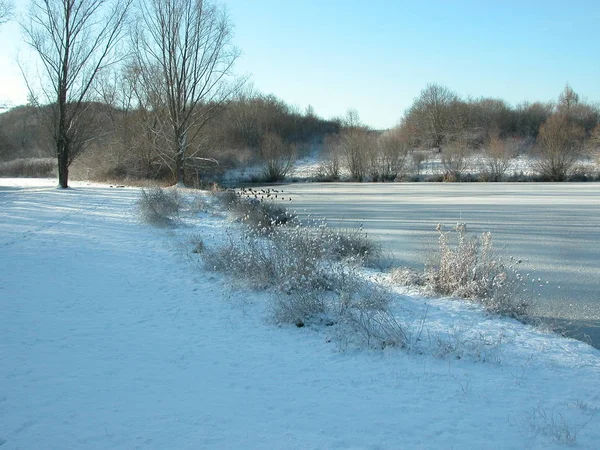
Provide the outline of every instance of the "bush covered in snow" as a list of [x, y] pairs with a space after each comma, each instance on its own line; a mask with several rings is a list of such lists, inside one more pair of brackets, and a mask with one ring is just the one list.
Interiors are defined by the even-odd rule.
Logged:
[[147, 223], [157, 226], [172, 226], [177, 220], [178, 216], [183, 204], [183, 200], [179, 192], [175, 189], [166, 190], [159, 187], [147, 189], [141, 189], [141, 196], [137, 203], [138, 212], [142, 220]]
[[220, 191], [215, 192], [216, 197], [221, 204], [234, 215], [236, 219], [255, 231], [259, 231], [265, 233], [272, 231], [274, 227], [290, 222], [294, 217], [293, 213], [288, 212], [286, 208], [275, 202], [279, 198], [279, 191], [272, 189], [266, 189], [254, 190], [250, 188], [237, 191], [232, 190]]
[[514, 260], [507, 266], [494, 249], [491, 233], [485, 233], [476, 237], [468, 237], [466, 225], [461, 223], [454, 229], [457, 242], [453, 242], [452, 233], [444, 230], [442, 226], [438, 224], [439, 238], [439, 251], [435, 254], [433, 264], [429, 267], [427, 275], [427, 285], [435, 294], [449, 295], [481, 302], [485, 308], [493, 312], [512, 317], [520, 318], [525, 316], [530, 305], [527, 296], [526, 282], [514, 266], [519, 262]]
[[[201, 254], [206, 268], [222, 272], [255, 289], [267, 289], [273, 291], [272, 316], [277, 323], [290, 323], [300, 327], [311, 324], [332, 325], [344, 335], [351, 334], [353, 340], [357, 339], [369, 346], [405, 345], [406, 337], [400, 325], [389, 311], [391, 295], [386, 289], [364, 278], [358, 269], [363, 264], [376, 258], [380, 253], [379, 247], [369, 240], [362, 229], [341, 231], [332, 230], [323, 222], [304, 225], [292, 215], [279, 213], [268, 220], [255, 221], [247, 218], [267, 214], [277, 207], [271, 200], [260, 202], [238, 197], [231, 209], [236, 217], [243, 211], [242, 222], [250, 226], [242, 228], [241, 233], [229, 233], [227, 243], [215, 248], [205, 248]], [[284, 216], [289, 220], [278, 220]]]

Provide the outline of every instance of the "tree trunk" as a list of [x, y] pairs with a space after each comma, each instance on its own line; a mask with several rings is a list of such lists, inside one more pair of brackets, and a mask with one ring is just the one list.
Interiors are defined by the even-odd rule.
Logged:
[[185, 187], [184, 178], [185, 150], [186, 150], [186, 133], [184, 132], [178, 135], [177, 141], [178, 149], [177, 147], [176, 162], [176, 167], [177, 185], [181, 187]]
[[68, 156], [69, 152], [68, 145], [62, 140], [57, 141], [57, 152], [58, 174], [59, 187], [64, 189], [68, 188], [68, 178], [69, 160]]

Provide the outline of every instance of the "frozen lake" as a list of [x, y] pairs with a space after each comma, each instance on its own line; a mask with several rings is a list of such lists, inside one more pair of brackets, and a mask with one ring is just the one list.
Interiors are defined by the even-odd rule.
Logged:
[[533, 277], [542, 279], [543, 285], [534, 312], [536, 316], [546, 318], [561, 326], [567, 326], [571, 334], [580, 337], [588, 334], [594, 346], [600, 348], [600, 183], [557, 184], [526, 183], [453, 183], [449, 184], [409, 183], [364, 184], [356, 183], [304, 183], [282, 185], [285, 195], [293, 198], [292, 206], [302, 217], [311, 214], [327, 218], [330, 223], [352, 228], [361, 222], [367, 232], [381, 241], [385, 249], [389, 249], [400, 265], [421, 266], [427, 261], [427, 254], [437, 246], [436, 224], [443, 223], [447, 230], [458, 222], [465, 222], [472, 233], [491, 232], [496, 245], [507, 256], [523, 259], [523, 271]]

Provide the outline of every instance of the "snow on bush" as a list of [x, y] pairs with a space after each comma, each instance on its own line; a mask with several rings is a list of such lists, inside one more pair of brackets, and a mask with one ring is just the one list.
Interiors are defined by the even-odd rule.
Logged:
[[138, 212], [142, 220], [147, 223], [157, 226], [171, 226], [176, 223], [183, 203], [182, 197], [176, 189], [166, 190], [159, 187], [147, 189], [141, 189], [141, 196], [137, 203]]
[[427, 281], [429, 288], [436, 294], [449, 295], [481, 302], [485, 308], [492, 312], [516, 318], [524, 318], [530, 306], [527, 295], [526, 281], [515, 268], [518, 261], [512, 260], [510, 265], [506, 265], [494, 249], [491, 233], [488, 232], [476, 237], [468, 237], [465, 224], [459, 223], [455, 228], [456, 243], [454, 243], [450, 232], [444, 231], [442, 225], [438, 225], [437, 229], [439, 233], [439, 251], [434, 257], [434, 261], [428, 271]]
[[[354, 231], [338, 231], [329, 229], [323, 221], [316, 226], [305, 226], [288, 214], [281, 215], [280, 207], [269, 201], [249, 201], [245, 197], [231, 202], [234, 214], [239, 215], [243, 210], [242, 222], [250, 226], [241, 228], [241, 233], [229, 233], [226, 243], [215, 248], [205, 248], [201, 254], [206, 267], [224, 273], [254, 289], [268, 289], [273, 291], [272, 315], [276, 322], [294, 324], [301, 327], [310, 324], [335, 325], [341, 335], [352, 334], [352, 340], [370, 346], [406, 345], [406, 337], [401, 327], [389, 310], [391, 293], [363, 277], [357, 268], [378, 255], [378, 246], [369, 241], [362, 229]], [[258, 221], [247, 218], [267, 214], [275, 209], [278, 215]], [[279, 220], [280, 217], [288, 217], [286, 221]]]
[[288, 212], [286, 208], [276, 203], [274, 199], [281, 199], [279, 196], [280, 192], [273, 189], [266, 189], [254, 190], [250, 188], [237, 191], [232, 190], [220, 191], [215, 194], [220, 203], [230, 211], [238, 221], [242, 222], [252, 229], [264, 233], [272, 231], [274, 227], [287, 223], [293, 219], [294, 215]]

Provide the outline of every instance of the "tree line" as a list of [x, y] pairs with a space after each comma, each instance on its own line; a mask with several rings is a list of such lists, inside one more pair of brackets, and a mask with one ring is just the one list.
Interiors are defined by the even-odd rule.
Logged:
[[563, 181], [572, 175], [577, 163], [595, 151], [600, 143], [600, 106], [584, 101], [567, 83], [556, 102], [522, 103], [513, 108], [505, 100], [492, 98], [462, 99], [447, 87], [439, 84], [428, 84], [412, 103], [397, 126], [384, 132], [376, 132], [361, 124], [356, 111], [348, 111], [339, 135], [327, 137], [325, 147], [326, 160], [323, 166], [323, 174], [330, 179], [339, 179], [342, 169], [356, 181], [367, 179], [389, 181], [403, 177], [409, 172], [418, 174], [424, 161], [435, 153], [439, 154], [444, 180], [455, 181], [463, 178], [473, 159], [474, 153], [478, 151], [480, 178], [485, 181], [500, 181], [504, 179], [513, 159], [522, 154], [527, 154], [533, 162], [533, 170], [539, 179], [550, 181]]
[[[430, 152], [439, 152], [447, 180], [461, 178], [472, 151], [481, 149], [486, 155], [485, 173], [489, 180], [502, 180], [511, 159], [524, 149], [536, 152], [538, 173], [547, 180], [565, 180], [576, 163], [599, 139], [600, 108], [583, 100], [568, 84], [555, 102], [522, 103], [514, 107], [499, 98], [463, 99], [444, 85], [428, 84], [414, 101], [397, 126], [382, 133], [363, 125], [353, 109], [340, 119], [322, 120], [311, 107], [301, 113], [273, 96], [253, 92], [246, 77], [235, 76], [234, 66], [241, 53], [232, 43], [232, 23], [223, 8], [208, 0], [33, 0], [22, 25], [26, 41], [38, 57], [36, 71], [21, 67], [29, 89], [29, 104], [0, 116], [0, 158], [53, 155], [57, 158], [59, 185], [67, 188], [71, 164], [86, 151], [86, 156], [97, 177], [163, 179], [185, 184], [237, 165], [261, 162], [266, 182], [284, 178], [299, 150], [319, 149], [323, 157], [322, 172], [327, 179], [339, 179], [342, 170], [356, 180], [395, 180], [404, 174], [409, 163], [417, 170]], [[0, 23], [11, 17], [11, 4], [0, 2]]]

